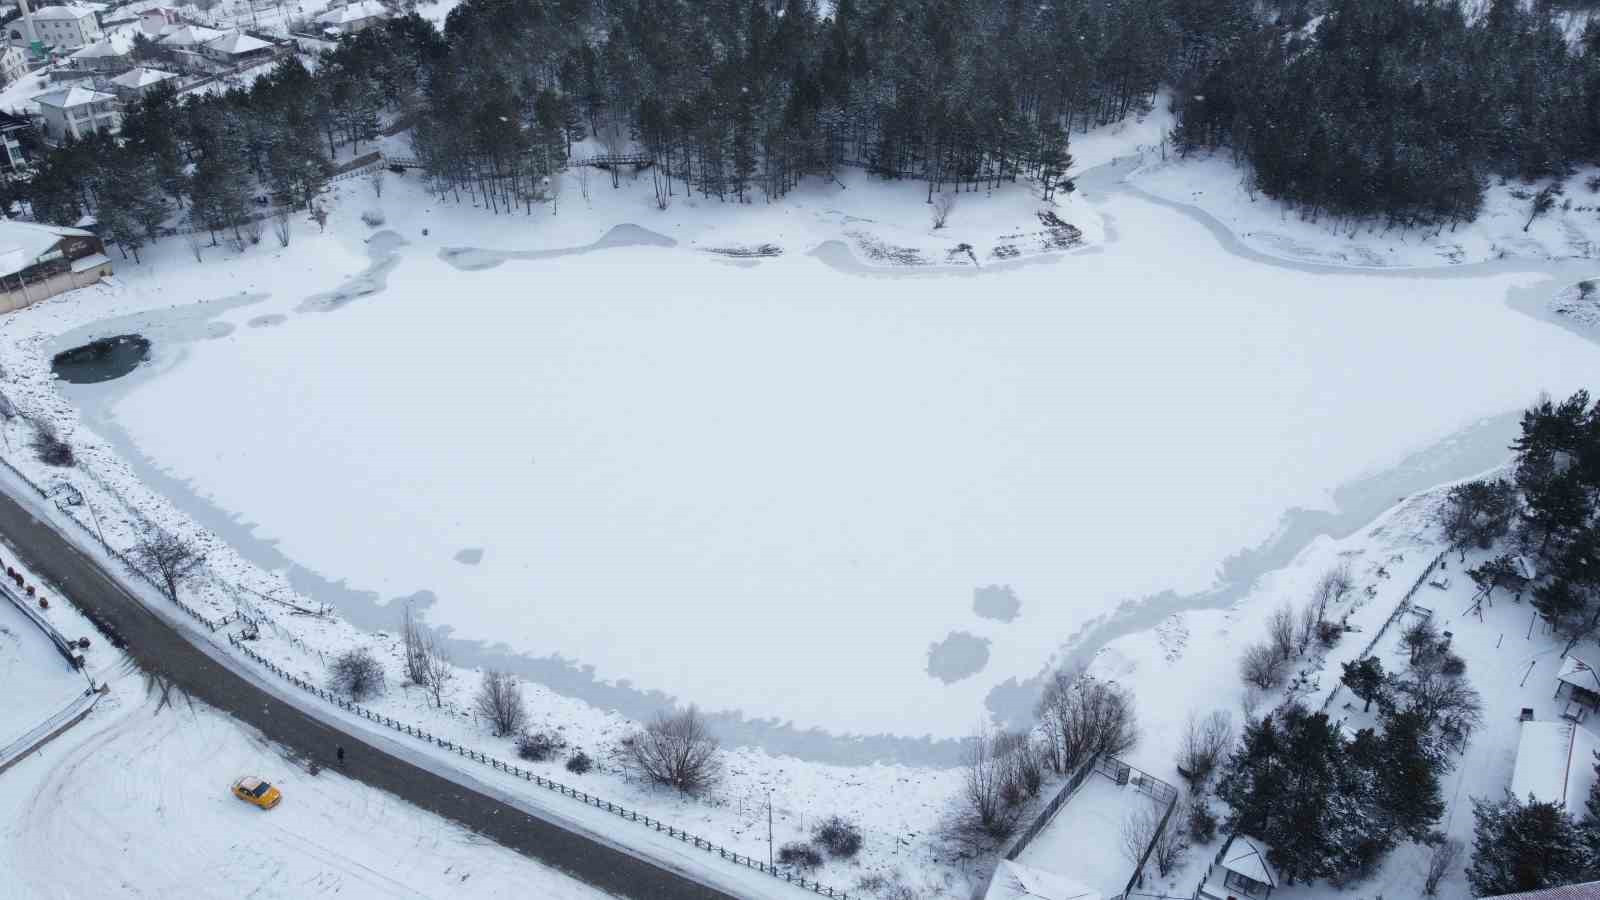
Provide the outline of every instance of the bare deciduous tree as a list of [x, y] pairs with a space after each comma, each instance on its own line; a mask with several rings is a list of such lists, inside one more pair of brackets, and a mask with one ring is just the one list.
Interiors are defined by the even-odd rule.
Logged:
[[310, 215], [313, 221], [317, 223], [319, 227], [319, 232], [324, 231], [328, 220], [328, 214], [325, 208], [320, 205], [314, 205], [311, 210]]
[[360, 701], [383, 690], [385, 680], [382, 665], [367, 647], [349, 649], [335, 658], [329, 665], [329, 685], [335, 691], [346, 694], [356, 701]]
[[455, 670], [447, 653], [438, 644], [429, 632], [421, 632], [424, 679], [421, 683], [428, 691], [436, 708], [442, 707], [442, 696], [455, 674]]
[[204, 242], [199, 231], [197, 230], [198, 224], [190, 220], [185, 228], [183, 236], [185, 244], [189, 249], [197, 262], [203, 261], [203, 252]]
[[995, 749], [1006, 764], [1006, 779], [1003, 792], [1008, 803], [1019, 804], [1038, 795], [1043, 783], [1044, 756], [1038, 743], [1030, 733], [1025, 731], [1009, 732], [1002, 731], [995, 736]]
[[280, 209], [273, 214], [273, 230], [280, 247], [287, 247], [290, 242], [291, 231], [290, 216], [287, 209]]
[[1203, 786], [1215, 771], [1231, 744], [1233, 735], [1231, 717], [1226, 710], [1216, 710], [1202, 718], [1191, 713], [1187, 719], [1186, 728], [1180, 744], [1178, 768], [1193, 788], [1197, 790]]
[[1015, 829], [1021, 815], [1022, 804], [1007, 801], [1007, 786], [1011, 775], [1004, 744], [984, 726], [971, 738], [963, 764], [962, 800], [956, 820], [958, 830], [968, 836], [998, 841], [1008, 837]]
[[932, 199], [930, 212], [934, 230], [942, 229], [945, 225], [956, 204], [956, 197], [954, 192], [941, 192]]
[[1294, 637], [1295, 649], [1298, 655], [1303, 656], [1316, 638], [1320, 621], [1314, 604], [1309, 604], [1301, 609], [1296, 625]]
[[1328, 607], [1343, 598], [1353, 588], [1353, 580], [1348, 563], [1343, 563], [1332, 568], [1323, 574], [1312, 591], [1312, 606], [1316, 614], [1316, 621], [1320, 623], [1325, 620]]
[[1427, 872], [1424, 883], [1424, 893], [1429, 896], [1434, 896], [1441, 881], [1457, 864], [1463, 851], [1463, 844], [1459, 839], [1445, 838], [1434, 845], [1429, 857]]
[[509, 673], [489, 668], [484, 674], [475, 702], [476, 713], [490, 722], [496, 736], [506, 736], [520, 732], [527, 718], [520, 682]]
[[1241, 676], [1247, 684], [1265, 691], [1274, 688], [1283, 680], [1284, 658], [1271, 646], [1264, 644], [1254, 644], [1246, 649], [1241, 659], [1240, 666]]
[[1148, 862], [1155, 865], [1160, 876], [1167, 877], [1180, 863], [1188, 848], [1187, 840], [1175, 823], [1183, 821], [1187, 814], [1184, 808], [1176, 808], [1163, 829], [1163, 810], [1154, 803], [1140, 803], [1128, 812], [1122, 824], [1122, 853], [1136, 866], [1146, 862], [1145, 853], [1149, 849]]
[[1113, 755], [1123, 754], [1138, 742], [1138, 728], [1131, 695], [1123, 689], [1091, 678], [1079, 671], [1057, 671], [1047, 684], [1036, 711], [1047, 734], [1047, 754], [1052, 768], [1058, 772], [1070, 772], [1096, 754]]
[[384, 168], [380, 167], [373, 170], [368, 176], [368, 181], [372, 188], [376, 197], [381, 198], [385, 180], [385, 173]]
[[655, 783], [669, 786], [683, 793], [695, 793], [711, 786], [720, 778], [721, 772], [718, 741], [711, 735], [696, 707], [692, 706], [677, 714], [662, 713], [648, 725], [625, 739], [622, 745], [626, 764], [638, 774]]
[[1286, 602], [1275, 610], [1268, 622], [1268, 637], [1271, 647], [1283, 661], [1289, 660], [1295, 652], [1295, 624], [1293, 611]]
[[[589, 166], [585, 165], [576, 165], [572, 170], [575, 178], [579, 186], [581, 195], [587, 206], [590, 202], [590, 188], [591, 170]], [[658, 187], [658, 204], [660, 191]]]
[[203, 563], [205, 558], [188, 539], [147, 523], [127, 557], [131, 566], [157, 584], [169, 600], [176, 602], [181, 587], [188, 582]]
[[428, 638], [414, 617], [409, 603], [407, 603], [402, 624], [401, 634], [404, 666], [407, 679], [413, 684], [426, 685], [428, 677], [427, 659], [428, 655]]

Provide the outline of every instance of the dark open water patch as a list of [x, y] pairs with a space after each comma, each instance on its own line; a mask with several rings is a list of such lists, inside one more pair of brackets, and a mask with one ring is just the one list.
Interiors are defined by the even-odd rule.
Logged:
[[990, 640], [962, 631], [952, 632], [941, 641], [929, 646], [927, 668], [928, 674], [948, 684], [967, 678], [980, 672], [986, 665], [990, 656]]
[[57, 353], [52, 360], [52, 370], [59, 379], [75, 384], [93, 384], [112, 380], [128, 374], [149, 358], [150, 341], [140, 334], [125, 334], [100, 339]]

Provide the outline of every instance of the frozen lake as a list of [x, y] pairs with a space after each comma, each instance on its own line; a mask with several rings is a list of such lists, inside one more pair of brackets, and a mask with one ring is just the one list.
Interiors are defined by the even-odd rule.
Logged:
[[[383, 243], [380, 271], [307, 305], [306, 291], [276, 290], [263, 301], [215, 309], [207, 340], [154, 342], [151, 363], [125, 380], [67, 388], [87, 418], [298, 565], [387, 603], [428, 591], [427, 619], [461, 638], [585, 671], [595, 679], [755, 718], [837, 733], [951, 736], [970, 732], [996, 689], [1037, 676], [1068, 642], [1134, 599], [1212, 589], [1228, 560], [1279, 535], [1291, 510], [1332, 510], [1335, 488], [1392, 469], [1411, 455], [1468, 431], [1478, 444], [1441, 477], [1461, 477], [1499, 458], [1506, 434], [1473, 426], [1528, 404], [1540, 390], [1564, 396], [1600, 372], [1600, 347], [1508, 306], [1508, 292], [1558, 287], [1542, 274], [1486, 271], [1472, 278], [1314, 273], [1229, 252], [1199, 220], [1125, 192], [1101, 197], [1110, 240], [1091, 251], [970, 276], [869, 277], [799, 252], [740, 268], [686, 249], [625, 243], [569, 255], [473, 254], [471, 271], [420, 248]], [[352, 620], [392, 630], [400, 609], [367, 605]]]

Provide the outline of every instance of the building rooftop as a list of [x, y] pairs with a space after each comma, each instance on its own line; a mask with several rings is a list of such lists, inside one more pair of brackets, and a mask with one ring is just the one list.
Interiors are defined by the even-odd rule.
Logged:
[[236, 55], [273, 47], [272, 44], [241, 32], [232, 32], [206, 42], [207, 47], [218, 52]]
[[176, 77], [173, 73], [141, 67], [136, 67], [110, 80], [111, 84], [130, 89], [139, 89]]
[[1526, 721], [1522, 725], [1510, 791], [1519, 800], [1525, 802], [1531, 795], [1536, 801], [1561, 805], [1576, 818], [1583, 818], [1589, 790], [1596, 781], [1593, 759], [1600, 742], [1592, 732], [1566, 721]]
[[1278, 880], [1267, 859], [1268, 847], [1251, 837], [1235, 836], [1220, 862], [1224, 868], [1257, 882], [1277, 887]]
[[34, 100], [42, 106], [64, 109], [74, 108], [97, 102], [115, 100], [114, 96], [77, 85], [37, 95]]
[[6, 220], [0, 220], [0, 276], [11, 275], [26, 269], [64, 237], [93, 237], [92, 233], [81, 229]]
[[204, 44], [224, 36], [223, 32], [201, 26], [185, 25], [173, 26], [170, 30], [164, 29], [158, 42], [171, 46], [190, 46]]
[[377, 0], [359, 0], [359, 2], [348, 4], [328, 11], [317, 17], [319, 23], [332, 26], [345, 25], [370, 19], [386, 17], [390, 12]]
[[113, 36], [105, 40], [93, 42], [72, 53], [69, 58], [76, 60], [102, 58], [110, 58], [126, 56], [131, 52], [131, 43], [119, 36]]
[[1103, 900], [1100, 893], [1074, 880], [1058, 874], [1027, 866], [1008, 860], [1002, 860], [997, 866], [983, 900]]
[[1483, 900], [1600, 900], [1600, 880], [1583, 883], [1504, 895], [1497, 895]]
[[64, 5], [41, 7], [32, 11], [31, 16], [36, 20], [48, 20], [75, 21], [94, 16], [95, 12], [92, 8], [80, 4], [72, 3]]

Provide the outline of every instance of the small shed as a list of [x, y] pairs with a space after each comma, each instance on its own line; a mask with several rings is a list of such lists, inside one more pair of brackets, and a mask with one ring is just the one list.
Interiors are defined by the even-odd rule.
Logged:
[[1008, 860], [1002, 860], [998, 865], [990, 881], [984, 900], [1102, 900], [1102, 894], [1068, 877]]
[[1270, 848], [1258, 839], [1236, 833], [1225, 843], [1201, 884], [1196, 896], [1208, 900], [1238, 900], [1242, 898], [1265, 900], [1279, 884], [1278, 876], [1268, 860]]
[[1565, 659], [1557, 677], [1557, 687], [1554, 695], [1555, 699], [1561, 699], [1564, 692], [1570, 701], [1592, 708], [1600, 706], [1600, 675], [1585, 661], [1574, 655], [1569, 655]]
[[1600, 750], [1600, 738], [1576, 723], [1568, 721], [1524, 721], [1522, 727], [1510, 789], [1517, 799], [1526, 802], [1530, 797], [1535, 801], [1558, 804], [1577, 820], [1586, 816], [1586, 801], [1596, 778], [1594, 762], [1596, 750]]

